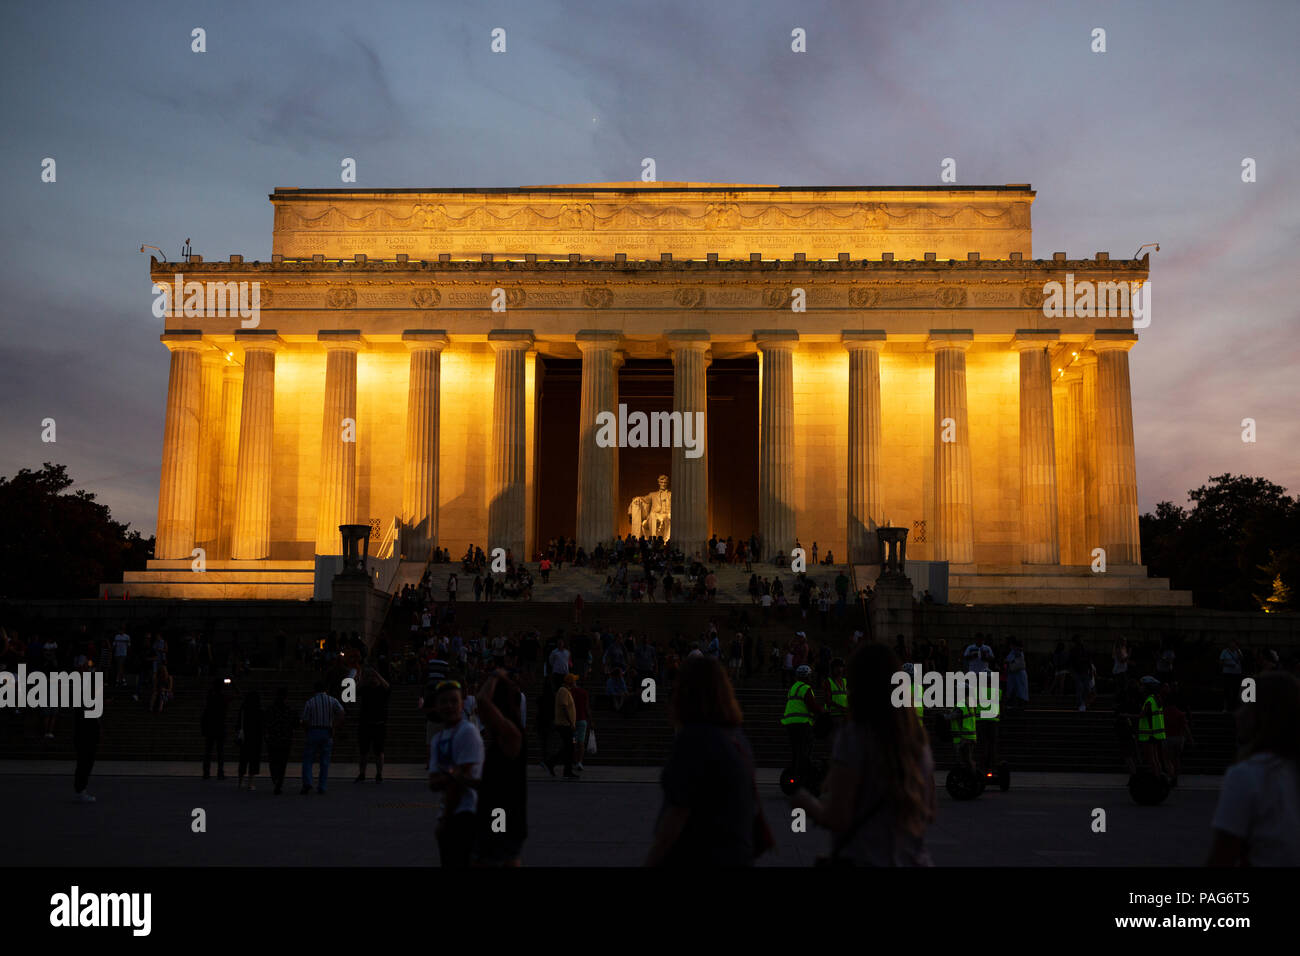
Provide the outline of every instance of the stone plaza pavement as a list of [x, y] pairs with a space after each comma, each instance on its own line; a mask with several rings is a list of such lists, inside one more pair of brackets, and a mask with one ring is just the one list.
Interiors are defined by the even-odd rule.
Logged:
[[[284, 794], [276, 798], [264, 773], [253, 793], [237, 791], [234, 779], [202, 781], [196, 765], [175, 763], [105, 762], [97, 766], [90, 785], [96, 804], [74, 802], [70, 761], [0, 761], [0, 817], [12, 822], [5, 836], [5, 859], [10, 866], [429, 866], [438, 862], [432, 828], [437, 798], [423, 786], [423, 768], [413, 764], [389, 767], [382, 785], [354, 783], [356, 764], [332, 765], [327, 795], [298, 796], [300, 780], [291, 764]], [[1200, 866], [1208, 850], [1211, 819], [1222, 777], [1185, 777], [1164, 805], [1152, 808], [1133, 805], [1121, 778], [1107, 774], [1021, 774], [1007, 794], [991, 790], [973, 802], [954, 803], [940, 787], [938, 818], [926, 838], [937, 866]], [[529, 773], [529, 830], [523, 861], [532, 866], [638, 866], [644, 861], [661, 798], [655, 768], [590, 767], [582, 781], [552, 779], [536, 766]], [[810, 866], [828, 847], [826, 831], [790, 832], [790, 808], [774, 782], [762, 781], [759, 786], [778, 847], [759, 861], [764, 866]], [[1107, 832], [1092, 832], [1093, 808], [1107, 811]], [[192, 810], [206, 811], [207, 833], [191, 831]]]

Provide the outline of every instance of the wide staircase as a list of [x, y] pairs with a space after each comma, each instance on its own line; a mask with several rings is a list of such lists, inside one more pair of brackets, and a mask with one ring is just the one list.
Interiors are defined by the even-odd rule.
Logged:
[[[606, 577], [615, 573], [615, 567], [599, 570], [565, 564], [561, 570], [551, 570], [549, 582], [544, 583], [535, 563], [528, 566], [535, 579], [533, 602], [572, 604], [580, 593], [585, 604], [604, 603], [610, 600], [605, 587]], [[717, 592], [714, 603], [724, 605], [752, 605], [748, 587], [751, 572], [745, 571], [743, 564], [709, 564], [717, 579]], [[440, 600], [445, 598], [447, 581], [454, 572], [458, 579], [458, 599], [463, 602], [474, 602], [473, 575], [464, 573], [459, 562], [429, 565], [433, 595]], [[780, 578], [788, 602], [795, 602], [794, 584], [797, 576], [791, 572], [788, 565], [777, 567], [767, 562], [752, 565], [752, 573], [768, 579]], [[851, 577], [848, 565], [818, 565], [808, 568], [807, 577], [813, 582], [832, 591], [839, 572]], [[405, 584], [417, 584], [424, 570], [424, 563], [403, 561], [392, 586], [399, 590]], [[629, 583], [643, 576], [639, 566], [629, 565]], [[656, 594], [656, 603], [663, 603], [661, 586]]]

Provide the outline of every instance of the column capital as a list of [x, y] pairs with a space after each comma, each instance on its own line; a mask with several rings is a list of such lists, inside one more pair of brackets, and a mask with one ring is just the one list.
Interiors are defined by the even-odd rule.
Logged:
[[406, 348], [413, 351], [424, 350], [442, 351], [451, 343], [445, 330], [407, 330], [402, 333], [402, 341]]
[[620, 349], [615, 351], [614, 350], [613, 358], [614, 368], [618, 369], [625, 365], [627, 360], [627, 352]]
[[488, 335], [488, 341], [494, 351], [530, 350], [534, 347], [535, 341], [532, 330], [520, 330], [502, 329], [490, 331]]
[[209, 349], [208, 344], [203, 341], [201, 332], [193, 330], [170, 330], [160, 334], [160, 341], [172, 352], [185, 350], [202, 351]]
[[796, 330], [778, 329], [762, 329], [754, 331], [753, 338], [759, 350], [764, 351], [778, 349], [791, 350], [799, 343], [799, 335]]
[[246, 352], [256, 350], [277, 351], [283, 347], [285, 343], [278, 335], [277, 330], [247, 329], [235, 330], [235, 340]]
[[887, 333], [883, 330], [843, 330], [842, 335], [842, 343], [849, 352], [865, 349], [880, 351], [887, 342]]
[[1059, 342], [1060, 338], [1059, 330], [1039, 330], [1017, 329], [1010, 344], [1011, 349], [1018, 352], [1034, 349], [1046, 348]]
[[692, 347], [707, 348], [711, 342], [710, 332], [703, 330], [679, 329], [677, 330], [666, 330], [664, 334], [670, 346], [674, 348]]
[[936, 330], [932, 329], [929, 333], [929, 337], [926, 344], [928, 351], [934, 351], [945, 349], [956, 349], [964, 352], [970, 348], [973, 343], [973, 330]]
[[584, 354], [590, 350], [607, 350], [614, 349], [621, 343], [622, 337], [621, 333], [601, 330], [580, 330], [574, 335], [577, 346]]
[[360, 351], [364, 344], [361, 334], [359, 330], [319, 330], [317, 336], [318, 342], [325, 346], [327, 350], [333, 350]]
[[1094, 338], [1090, 346], [1095, 351], [1099, 353], [1103, 351], [1116, 350], [1127, 351], [1138, 341], [1137, 333], [1127, 330], [1120, 329], [1118, 330], [1097, 330], [1094, 334]]

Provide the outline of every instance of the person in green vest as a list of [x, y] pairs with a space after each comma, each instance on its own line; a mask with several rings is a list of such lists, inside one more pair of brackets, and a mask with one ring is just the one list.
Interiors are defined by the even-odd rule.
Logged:
[[961, 705], [945, 712], [945, 716], [948, 720], [954, 746], [958, 760], [970, 770], [972, 774], [976, 773], [975, 756], [978, 714], [976, 709], [967, 705]]
[[1157, 773], [1166, 773], [1165, 746], [1166, 734], [1161, 683], [1156, 677], [1144, 676], [1141, 681], [1142, 688], [1146, 696], [1139, 713], [1137, 740], [1139, 749], [1149, 766]]
[[797, 777], [802, 781], [810, 781], [812, 769], [813, 726], [816, 715], [823, 713], [823, 708], [816, 698], [809, 680], [813, 670], [807, 665], [801, 665], [796, 670], [794, 683], [788, 691], [785, 709], [781, 722], [787, 730], [792, 751], [792, 766]]
[[844, 661], [840, 658], [835, 658], [830, 663], [830, 675], [824, 680], [823, 693], [827, 701], [826, 713], [835, 720], [837, 724], [848, 715], [848, 689]]

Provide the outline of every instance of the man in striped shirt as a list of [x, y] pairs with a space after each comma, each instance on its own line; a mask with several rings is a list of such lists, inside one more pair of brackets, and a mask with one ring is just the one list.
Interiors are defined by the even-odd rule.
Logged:
[[315, 694], [307, 702], [302, 713], [301, 724], [306, 732], [302, 771], [303, 784], [300, 793], [305, 796], [312, 790], [312, 767], [318, 758], [320, 762], [320, 776], [317, 791], [320, 795], [326, 792], [328, 772], [332, 751], [332, 740], [335, 729], [342, 721], [345, 712], [340, 702], [326, 692], [324, 682], [317, 680], [314, 686]]

